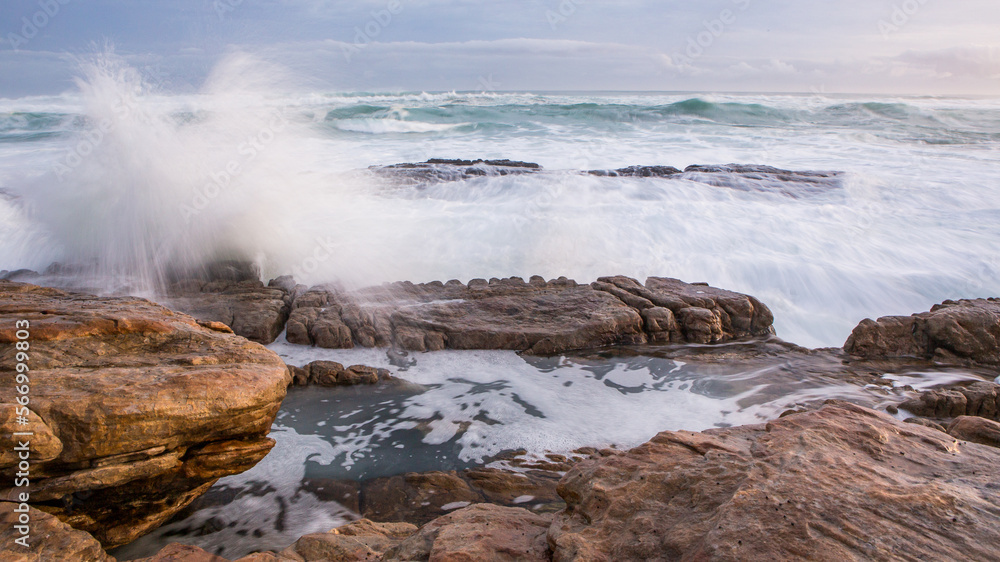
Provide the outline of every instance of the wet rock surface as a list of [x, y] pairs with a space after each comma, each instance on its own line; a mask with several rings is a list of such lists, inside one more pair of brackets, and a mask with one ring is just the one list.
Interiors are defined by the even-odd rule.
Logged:
[[[635, 165], [614, 169], [599, 169], [578, 172], [587, 175], [602, 177], [626, 177], [676, 179], [693, 181], [713, 186], [744, 191], [766, 191], [782, 193], [794, 197], [823, 192], [841, 187], [843, 173], [835, 171], [800, 171], [786, 170], [764, 165], [740, 164], [721, 165], [691, 165], [682, 170], [668, 165]], [[424, 187], [435, 184], [480, 178], [534, 173], [553, 173], [534, 163], [505, 160], [494, 160], [433, 159], [419, 163], [404, 163], [382, 166], [373, 166], [368, 169], [369, 173], [395, 186], [409, 186]]]
[[520, 278], [420, 284], [400, 283], [348, 293], [317, 286], [300, 294], [293, 303], [287, 331], [288, 342], [334, 348], [393, 346], [412, 351], [451, 349], [504, 349], [544, 354], [609, 345], [657, 342], [719, 343], [745, 337], [773, 334], [771, 311], [755, 298], [698, 284], [689, 284], [670, 278], [650, 278], [645, 285], [626, 277], [608, 277], [586, 286], [564, 278], [548, 281], [535, 276], [527, 282]]
[[383, 383], [403, 383], [390, 374], [389, 370], [361, 365], [354, 365], [346, 367], [339, 363], [331, 361], [314, 361], [302, 367], [289, 366], [289, 370], [292, 376], [292, 384], [298, 386], [306, 386], [310, 385], [330, 387], [342, 386], [373, 385]]
[[968, 362], [990, 366], [1000, 365], [1000, 299], [991, 298], [971, 300], [947, 301], [933, 307], [930, 311], [908, 316], [895, 316], [883, 317], [876, 320], [866, 319], [855, 328], [844, 347], [847, 352], [857, 356], [869, 358], [900, 357], [916, 357], [931, 358], [945, 362]]
[[964, 442], [933, 429], [903, 422], [867, 409], [838, 401], [815, 411], [790, 415], [762, 425], [692, 432], [663, 432], [648, 443], [622, 454], [580, 463], [561, 480], [559, 492], [567, 502], [567, 509], [557, 515], [547, 535], [556, 560], [710, 559], [714, 560], [789, 559], [854, 560], [863, 559], [989, 559], [1000, 549], [1000, 499], [995, 492], [995, 469], [1000, 449]]
[[[39, 449], [31, 468], [31, 504], [78, 529], [90, 532], [107, 547], [127, 543], [156, 527], [208, 489], [219, 477], [245, 471], [269, 452], [274, 442], [267, 436], [288, 384], [288, 373], [279, 357], [261, 346], [224, 331], [204, 327], [192, 319], [140, 298], [95, 297], [18, 283], [0, 282], [0, 383], [7, 388], [15, 387], [15, 320], [29, 321], [30, 413], [27, 421], [38, 436]], [[0, 460], [0, 472], [5, 482], [14, 483], [15, 460], [6, 454]], [[5, 433], [12, 430], [9, 424], [14, 395], [6, 394], [0, 407]], [[0, 490], [3, 499], [10, 500], [22, 488]]]
[[984, 381], [962, 386], [930, 390], [900, 404], [900, 408], [904, 409], [918, 416], [939, 419], [948, 419], [963, 416], [977, 416], [993, 420], [1000, 420], [1000, 385]]
[[257, 270], [250, 264], [243, 262], [217, 262], [196, 271], [175, 272], [161, 303], [172, 309], [186, 313], [204, 322], [218, 322], [230, 327], [236, 334], [256, 342], [265, 344], [273, 342], [283, 330], [289, 314], [294, 296], [294, 286], [287, 277], [272, 280], [266, 287], [259, 279]]
[[420, 163], [404, 163], [382, 166], [371, 166], [369, 172], [396, 185], [409, 185], [422, 186], [437, 183], [463, 180], [487, 176], [502, 176], [518, 174], [534, 173], [541, 170], [541, 166], [534, 163], [506, 160], [488, 160], [478, 159], [474, 160], [452, 159], [431, 159]]

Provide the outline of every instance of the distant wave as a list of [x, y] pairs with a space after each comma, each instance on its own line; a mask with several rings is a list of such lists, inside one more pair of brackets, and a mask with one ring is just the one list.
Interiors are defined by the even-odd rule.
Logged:
[[468, 125], [469, 124], [440, 124], [415, 121], [406, 121], [398, 119], [346, 119], [335, 122], [336, 128], [345, 131], [374, 134], [395, 133], [421, 133], [445, 131]]

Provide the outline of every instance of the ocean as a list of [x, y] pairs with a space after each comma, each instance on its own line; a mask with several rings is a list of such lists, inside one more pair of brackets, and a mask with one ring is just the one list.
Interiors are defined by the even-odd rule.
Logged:
[[[255, 260], [267, 277], [292, 272], [305, 284], [335, 281], [354, 287], [384, 282], [564, 275], [585, 283], [606, 275], [673, 277], [752, 294], [773, 308], [778, 336], [806, 347], [840, 346], [861, 318], [921, 311], [945, 299], [1000, 296], [1000, 99], [806, 94], [740, 94], [687, 92], [292, 92], [271, 70], [242, 59], [219, 65], [201, 89], [173, 93], [119, 61], [105, 61], [84, 68], [76, 90], [60, 95], [0, 100], [0, 269], [45, 269], [54, 262], [76, 266], [108, 291], [149, 292], [169, 265], [232, 256]], [[580, 172], [638, 165], [690, 166], [729, 163], [768, 165], [783, 169], [840, 171], [837, 182], [817, 188], [736, 178], [720, 184], [691, 173], [673, 177], [601, 177]], [[538, 163], [545, 173], [479, 177], [427, 185], [392, 185], [365, 171], [371, 166], [424, 161], [430, 158], [505, 159]]]

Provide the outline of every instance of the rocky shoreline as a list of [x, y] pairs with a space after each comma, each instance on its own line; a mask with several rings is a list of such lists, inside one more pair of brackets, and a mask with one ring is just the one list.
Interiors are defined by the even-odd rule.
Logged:
[[[831, 376], [866, 383], [872, 372], [908, 362], [965, 367], [1000, 376], [1000, 300], [947, 301], [922, 314], [862, 321], [841, 350], [806, 350], [774, 338], [770, 309], [752, 296], [667, 278], [604, 277], [591, 284], [540, 277], [386, 285], [351, 291], [332, 286], [306, 287], [285, 276], [264, 284], [247, 264], [220, 263], [203, 272], [174, 275], [159, 305], [134, 297], [98, 297], [0, 280], [0, 383], [14, 387], [14, 319], [31, 321], [31, 430], [34, 434], [30, 511], [36, 537], [27, 559], [110, 560], [105, 551], [149, 532], [200, 498], [219, 477], [248, 470], [274, 446], [267, 434], [289, 385], [409, 385], [383, 369], [321, 361], [289, 366], [264, 346], [285, 333], [289, 343], [329, 348], [381, 347], [395, 353], [458, 349], [497, 349], [544, 355], [599, 348], [615, 353], [715, 355], [720, 363], [737, 356], [824, 354]], [[913, 416], [907, 420], [841, 401], [787, 414], [765, 424], [692, 432], [664, 432], [631, 451], [585, 449], [516, 470], [485, 468], [399, 475], [362, 482], [312, 482], [315, 491], [333, 496], [364, 518], [330, 532], [305, 536], [283, 551], [253, 554], [240, 560], [585, 560], [814, 558], [819, 559], [986, 559], [1000, 551], [1000, 499], [994, 485], [1000, 454], [1000, 385], [985, 380], [916, 394], [898, 406]], [[13, 542], [18, 490], [8, 488], [0, 501], [4, 556], [23, 556]], [[224, 560], [194, 547], [171, 545], [149, 560]], [[0, 464], [5, 482], [14, 482], [14, 442], [6, 442]], [[4, 397], [0, 409], [7, 440], [17, 405]]]

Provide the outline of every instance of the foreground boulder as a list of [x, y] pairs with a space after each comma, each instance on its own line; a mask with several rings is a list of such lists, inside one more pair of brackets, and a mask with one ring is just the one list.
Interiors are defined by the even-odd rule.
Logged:
[[908, 316], [892, 316], [879, 318], [876, 322], [867, 318], [855, 328], [844, 346], [845, 351], [853, 355], [868, 358], [914, 357], [947, 361], [961, 361], [989, 365], [1000, 365], [1000, 300], [992, 298], [974, 300], [946, 301], [933, 307], [930, 311]]
[[[0, 387], [15, 388], [16, 341], [28, 341], [30, 411], [23, 424], [14, 425], [14, 394], [9, 392], [0, 397], [0, 421], [4, 422], [2, 439], [5, 454], [0, 457], [0, 475], [8, 487], [13, 484], [17, 461], [9, 454], [11, 433], [25, 428], [33, 432], [30, 487], [0, 489], [0, 499], [11, 501], [24, 491], [30, 493], [30, 505], [96, 537], [106, 548], [124, 544], [155, 528], [207, 490], [220, 477], [245, 471], [264, 457], [274, 444], [267, 434], [287, 389], [288, 375], [284, 363], [271, 351], [232, 334], [226, 327], [197, 321], [140, 298], [102, 298], [17, 283], [0, 281]], [[15, 320], [29, 321], [28, 339], [19, 338], [15, 328]]]
[[628, 277], [608, 277], [586, 286], [564, 278], [548, 281], [536, 276], [528, 282], [516, 277], [507, 279], [473, 280], [466, 284], [455, 281], [422, 284], [400, 283], [349, 292], [318, 286], [296, 296], [287, 326], [288, 342], [330, 348], [390, 346], [416, 351], [451, 349], [503, 349], [543, 354], [610, 345], [677, 342], [718, 343], [740, 338], [773, 334], [773, 317], [767, 306], [752, 297], [699, 284], [688, 284], [675, 279], [649, 278], [644, 285]]
[[550, 560], [546, 534], [552, 516], [538, 515], [523, 509], [484, 504], [477, 504], [438, 518], [424, 526], [416, 533], [385, 553], [383, 560], [387, 562], [399, 562], [417, 560], [504, 562]]
[[1000, 499], [995, 488], [1000, 449], [960, 441], [937, 430], [900, 422], [884, 414], [838, 401], [815, 411], [790, 415], [763, 425], [711, 430], [702, 433], [666, 432], [627, 453], [578, 463], [562, 480], [559, 490], [569, 507], [557, 515], [547, 535], [556, 560], [608, 560], [680, 559], [715, 560], [888, 560], [892, 559], [991, 560], [1000, 550]]

